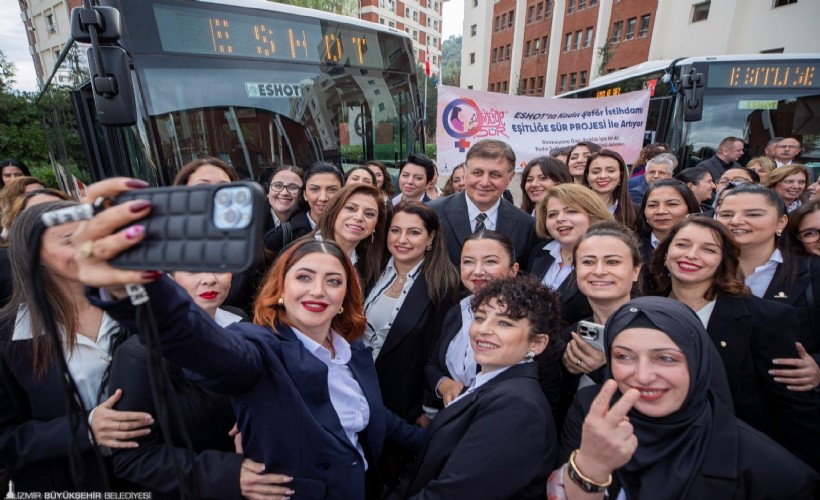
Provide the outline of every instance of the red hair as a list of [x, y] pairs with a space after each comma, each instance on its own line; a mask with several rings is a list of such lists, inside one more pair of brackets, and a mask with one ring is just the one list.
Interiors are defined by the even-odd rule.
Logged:
[[266, 277], [254, 305], [254, 323], [275, 329], [278, 322], [292, 327], [287, 315], [287, 311], [278, 302], [284, 291], [286, 274], [296, 263], [309, 254], [320, 253], [331, 255], [341, 263], [347, 278], [346, 291], [342, 306], [344, 313], [335, 315], [330, 326], [349, 342], [353, 341], [363, 335], [366, 327], [366, 318], [363, 313], [363, 296], [356, 271], [349, 259], [335, 243], [327, 240], [319, 241], [312, 238], [303, 238], [292, 245], [281, 254]]

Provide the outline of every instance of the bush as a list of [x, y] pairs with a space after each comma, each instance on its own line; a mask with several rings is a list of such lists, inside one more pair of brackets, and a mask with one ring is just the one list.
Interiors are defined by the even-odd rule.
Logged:
[[30, 169], [32, 176], [38, 179], [46, 185], [46, 187], [54, 189], [61, 189], [58, 183], [54, 169], [49, 165], [43, 165], [39, 166], [32, 166]]

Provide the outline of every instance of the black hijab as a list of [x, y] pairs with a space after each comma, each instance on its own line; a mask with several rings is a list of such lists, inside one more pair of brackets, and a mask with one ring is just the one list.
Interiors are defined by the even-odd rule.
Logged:
[[687, 396], [679, 410], [665, 417], [648, 417], [633, 408], [628, 415], [638, 441], [638, 447], [629, 462], [616, 472], [629, 500], [655, 499], [662, 493], [665, 498], [684, 498], [692, 482], [699, 472], [706, 454], [712, 426], [713, 407], [715, 400], [713, 393], [713, 367], [717, 366], [722, 372], [722, 365], [714, 362], [714, 348], [701, 322], [695, 313], [682, 303], [662, 297], [642, 297], [629, 302], [616, 311], [608, 320], [604, 332], [607, 362], [607, 378], [611, 378], [611, 344], [619, 333], [628, 328], [650, 328], [665, 333], [685, 354], [690, 378]]

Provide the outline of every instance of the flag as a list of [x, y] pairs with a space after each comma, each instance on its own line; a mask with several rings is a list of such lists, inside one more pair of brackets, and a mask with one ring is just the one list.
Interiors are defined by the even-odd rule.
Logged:
[[426, 47], [425, 69], [425, 73], [428, 78], [431, 76], [431, 71], [430, 58], [429, 47]]

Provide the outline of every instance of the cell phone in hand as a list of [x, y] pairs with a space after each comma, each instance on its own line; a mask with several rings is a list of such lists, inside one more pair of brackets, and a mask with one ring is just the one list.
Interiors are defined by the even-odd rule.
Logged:
[[257, 183], [245, 181], [233, 183], [191, 186], [181, 186], [141, 189], [124, 193], [115, 199], [117, 204], [134, 200], [150, 200], [152, 212], [140, 222], [145, 226], [145, 238], [137, 245], [111, 260], [113, 266], [125, 269], [142, 270], [203, 272], [244, 272], [260, 261], [265, 218], [268, 214], [265, 193]]
[[604, 351], [603, 338], [604, 325], [582, 320], [578, 324], [578, 335], [589, 344], [596, 349], [602, 352]]

